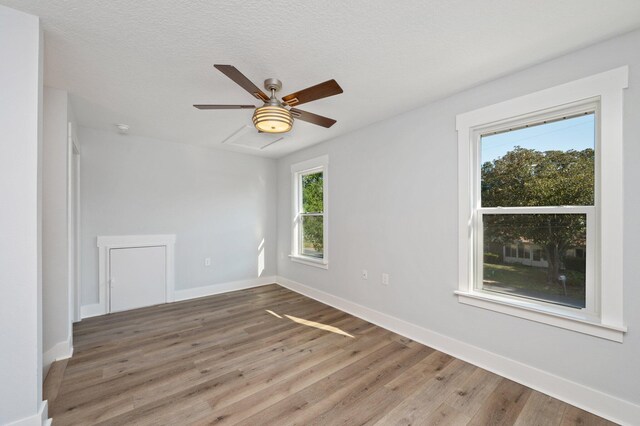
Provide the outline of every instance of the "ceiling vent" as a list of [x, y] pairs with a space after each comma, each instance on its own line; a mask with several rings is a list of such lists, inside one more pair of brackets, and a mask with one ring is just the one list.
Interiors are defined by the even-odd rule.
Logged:
[[242, 127], [233, 133], [222, 142], [227, 145], [238, 146], [255, 150], [262, 150], [275, 143], [284, 139], [284, 137], [280, 134], [258, 133], [254, 127], [246, 125]]

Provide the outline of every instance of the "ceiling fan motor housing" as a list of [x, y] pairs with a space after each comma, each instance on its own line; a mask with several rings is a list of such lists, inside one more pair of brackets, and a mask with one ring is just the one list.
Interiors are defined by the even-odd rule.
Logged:
[[280, 80], [273, 78], [269, 78], [264, 81], [264, 86], [266, 90], [271, 91], [277, 91], [281, 90], [282, 86], [282, 82]]

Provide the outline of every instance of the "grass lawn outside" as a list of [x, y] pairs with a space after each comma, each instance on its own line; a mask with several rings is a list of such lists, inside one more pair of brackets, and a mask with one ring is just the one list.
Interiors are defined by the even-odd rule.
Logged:
[[315, 257], [319, 258], [323, 258], [323, 249], [321, 246], [317, 251], [316, 249], [312, 243], [305, 241], [303, 243], [303, 249], [302, 253], [307, 256]]
[[560, 271], [567, 277], [566, 286], [566, 296], [561, 283], [547, 283], [547, 268], [543, 268], [516, 264], [494, 264], [484, 263], [483, 289], [542, 300], [573, 307], [585, 307], [585, 274], [581, 272], [568, 270]]

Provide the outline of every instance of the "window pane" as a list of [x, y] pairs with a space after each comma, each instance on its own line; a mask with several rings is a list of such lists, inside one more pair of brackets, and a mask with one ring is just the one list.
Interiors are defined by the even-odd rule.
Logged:
[[324, 211], [323, 204], [323, 172], [311, 173], [313, 174], [302, 175], [302, 213], [321, 213]]
[[301, 254], [319, 258], [323, 258], [323, 216], [302, 216], [301, 224], [302, 234]]
[[[586, 214], [484, 214], [483, 219], [483, 276], [482, 289], [522, 297], [536, 299], [577, 308], [585, 308], [586, 266]], [[523, 251], [509, 250], [515, 246], [524, 247]]]
[[576, 205], [594, 205], [595, 115], [591, 113], [577, 117], [481, 137], [481, 203], [483, 207], [550, 206]]

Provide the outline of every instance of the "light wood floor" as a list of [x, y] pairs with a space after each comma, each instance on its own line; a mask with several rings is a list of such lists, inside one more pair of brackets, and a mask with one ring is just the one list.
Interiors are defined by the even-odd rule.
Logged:
[[83, 320], [74, 329], [75, 355], [66, 363], [52, 366], [45, 388], [54, 425], [80, 424], [141, 425], [231, 424], [254, 425], [412, 424], [417, 425], [603, 425], [611, 423], [540, 393], [278, 286], [268, 286]]

